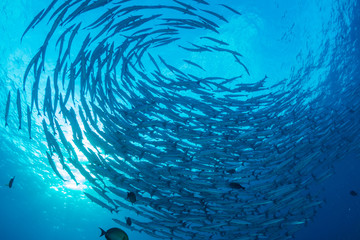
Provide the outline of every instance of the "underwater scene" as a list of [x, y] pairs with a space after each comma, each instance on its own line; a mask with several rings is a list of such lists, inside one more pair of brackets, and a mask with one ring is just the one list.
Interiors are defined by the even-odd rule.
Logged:
[[1, 240], [65, 240], [97, 239], [118, 240], [218, 240], [294, 239], [299, 240], [360, 240], [360, 3], [355, 0], [143, 0], [0, 0], [0, 220]]

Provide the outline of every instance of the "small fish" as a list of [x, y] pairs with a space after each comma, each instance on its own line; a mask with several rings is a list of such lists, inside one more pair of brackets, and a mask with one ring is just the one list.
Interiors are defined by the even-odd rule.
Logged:
[[240, 189], [245, 190], [245, 187], [244, 187], [238, 183], [234, 182], [230, 182], [229, 185], [231, 188], [236, 189]]
[[9, 91], [6, 104], [5, 117], [5, 127], [8, 126], [8, 122], [7, 121], [9, 112], [10, 102], [10, 91]]
[[186, 4], [176, 0], [172, 0], [175, 2], [181, 5], [187, 9], [195, 10], [197, 9], [188, 4]]
[[359, 194], [353, 190], [351, 190], [350, 193], [350, 195], [355, 196], [357, 196]]
[[208, 39], [222, 45], [229, 45], [229, 44], [225, 42], [211, 37], [205, 37], [207, 36], [204, 37], [200, 37], [200, 39]]
[[98, 228], [101, 230], [101, 234], [100, 237], [104, 235], [107, 240], [129, 240], [129, 238], [127, 234], [122, 230], [118, 228], [112, 228], [106, 231], [105, 232], [102, 228]]
[[204, 71], [205, 71], [201, 66], [191, 61], [187, 60], [184, 59], [183, 61], [189, 64], [197, 67], [203, 70]]
[[117, 214], [118, 212], [119, 211], [105, 203], [99, 199], [88, 193], [84, 192], [84, 193], [91, 201], [108, 210], [112, 213], [114, 210]]
[[243, 15], [241, 13], [230, 7], [224, 4], [218, 4], [224, 7], [238, 15]]
[[237, 171], [234, 169], [229, 169], [225, 171], [230, 174], [233, 174]]
[[136, 196], [134, 192], [128, 192], [127, 194], [127, 198], [131, 203], [135, 203], [136, 201]]
[[12, 188], [13, 183], [15, 178], [15, 175], [14, 177], [10, 179], [9, 184], [8, 183], [9, 188]]
[[28, 26], [24, 32], [21, 38], [21, 42], [22, 40], [25, 35], [30, 29], [35, 27], [35, 26], [39, 20], [45, 9], [44, 9], [38, 13], [34, 18], [30, 24]]
[[209, 5], [209, 3], [205, 2], [207, 1], [201, 0], [193, 0], [196, 2], [202, 4]]
[[228, 20], [219, 14], [218, 14], [215, 12], [207, 10], [201, 9], [201, 10], [210, 14], [227, 23], [228, 23]]
[[56, 169], [56, 165], [52, 158], [50, 154], [46, 151], [46, 153], [49, 163], [51, 167], [55, 173], [61, 180], [66, 181], [59, 172], [57, 168]]
[[130, 217], [126, 217], [125, 220], [126, 218], [126, 223], [129, 227], [130, 226], [132, 225], [132, 221]]

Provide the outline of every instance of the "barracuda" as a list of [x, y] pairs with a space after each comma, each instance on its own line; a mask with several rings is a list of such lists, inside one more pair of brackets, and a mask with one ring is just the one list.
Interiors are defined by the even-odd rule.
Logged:
[[[359, 88], [355, 83], [353, 87], [342, 88], [343, 96], [351, 97], [351, 105], [345, 107], [347, 101], [330, 98], [332, 91], [325, 81], [317, 86], [317, 96], [303, 87], [307, 74], [293, 69], [289, 78], [278, 82], [277, 76], [266, 75], [256, 68], [248, 48], [250, 43], [243, 44], [251, 35], [243, 39], [236, 36], [239, 31], [247, 33], [248, 29], [233, 28], [235, 21], [247, 25], [248, 14], [234, 6], [199, 0], [150, 1], [75, 0], [61, 1], [54, 0], [32, 20], [21, 38], [30, 35], [38, 24], [48, 21], [49, 27], [44, 26], [46, 33], [40, 48], [32, 57], [24, 71], [23, 86], [31, 96], [31, 105], [27, 107], [29, 137], [31, 138], [31, 112], [35, 105], [41, 119], [48, 147], [46, 154], [51, 168], [60, 179], [71, 179], [77, 183], [78, 176], [73, 171], [83, 176], [94, 192], [85, 194], [90, 200], [114, 213], [119, 210], [129, 210], [132, 224], [114, 218], [114, 222], [125, 228], [143, 232], [158, 238], [172, 239], [281, 239], [292, 235], [313, 216], [320, 203], [315, 196], [305, 194], [314, 183], [321, 182], [333, 174], [332, 163], [346, 153], [359, 148], [355, 143], [360, 135], [351, 116], [357, 113], [359, 102], [353, 95]], [[112, 229], [101, 232], [108, 240], [129, 238], [122, 230]], [[67, 176], [61, 176], [53, 159], [53, 153], [57, 154]], [[5, 126], [10, 120], [10, 95], [9, 91], [5, 111]], [[19, 124], [21, 128], [21, 103], [18, 89], [17, 101]], [[46, 55], [48, 49], [56, 52], [54, 59]], [[52, 69], [53, 75], [43, 78]], [[29, 78], [33, 80], [31, 85], [25, 81]], [[46, 79], [46, 87], [40, 86]], [[255, 34], [262, 33], [260, 27]], [[347, 139], [344, 134], [351, 132]]]

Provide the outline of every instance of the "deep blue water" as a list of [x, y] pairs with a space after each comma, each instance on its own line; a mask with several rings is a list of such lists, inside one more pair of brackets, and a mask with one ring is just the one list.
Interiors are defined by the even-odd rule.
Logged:
[[[350, 136], [350, 132], [360, 133], [359, 119], [360, 93], [351, 89], [359, 89], [360, 57], [359, 46], [360, 6], [358, 2], [349, 0], [297, 1], [254, 1], [240, 2], [235, 0], [227, 1], [228, 5], [242, 12], [241, 16], [217, 8], [221, 1], [208, 1], [214, 5], [213, 9], [230, 19], [229, 23], [221, 25], [221, 38], [230, 43], [232, 48], [244, 55], [244, 62], [252, 74], [243, 80], [251, 83], [268, 75], [268, 84], [275, 84], [284, 79], [295, 79], [299, 73], [304, 90], [311, 92], [312, 96], [297, 96], [298, 102], [307, 101], [312, 105], [311, 99], [324, 92], [330, 93], [329, 101], [331, 112], [351, 105], [355, 111], [344, 117], [350, 127], [344, 130], [344, 134], [349, 133], [349, 142], [344, 145], [344, 149], [349, 146], [349, 151], [339, 151], [340, 156], [335, 160], [326, 157], [327, 167], [333, 168], [335, 174], [323, 182], [311, 184], [309, 191], [317, 194], [318, 198], [325, 201], [316, 211], [314, 218], [295, 234], [295, 239], [350, 239], [360, 239], [360, 154], [356, 141], [359, 137]], [[22, 88], [24, 73], [27, 65], [40, 47], [50, 28], [45, 22], [30, 30], [20, 42], [22, 34], [37, 13], [49, 5], [51, 1], [13, 0], [1, 0], [0, 6], [0, 82], [2, 87], [0, 91], [1, 108], [0, 137], [0, 197], [0, 231], [0, 239], [8, 240], [15, 239], [99, 239], [100, 231], [98, 227], [104, 228], [119, 227], [111, 218], [123, 219], [129, 215], [137, 217], [135, 213], [122, 209], [116, 215], [93, 203], [84, 195], [83, 191], [89, 191], [91, 184], [80, 175], [75, 175], [81, 184], [77, 185], [70, 181], [64, 182], [56, 177], [46, 158], [47, 145], [41, 124], [42, 116], [37, 116], [33, 109], [32, 122], [32, 141], [28, 137], [26, 121], [26, 107], [23, 107], [23, 127], [18, 131], [18, 114], [16, 110], [16, 90]], [[211, 74], [230, 78], [233, 64], [220, 54], [215, 58], [191, 56], [212, 70]], [[179, 53], [172, 47], [161, 47], [162, 55], [176, 63], [177, 58], [183, 57], [184, 52]], [[53, 68], [57, 57], [56, 48], [49, 48], [47, 53], [49, 58], [45, 65], [47, 69]], [[5, 123], [4, 117], [7, 94], [10, 90], [12, 96], [8, 127], [4, 127]], [[147, 235], [126, 229], [130, 239], [155, 239]], [[31, 100], [30, 87], [22, 95], [22, 102], [30, 104]], [[181, 37], [191, 42], [195, 42], [195, 36], [184, 33]], [[13, 187], [9, 189], [6, 185], [13, 176], [16, 176]], [[47, 71], [41, 82], [41, 89], [45, 89], [46, 76], [51, 74]], [[81, 47], [82, 42], [74, 41], [74, 48]], [[347, 92], [351, 93], [348, 104], [345, 99]], [[335, 90], [341, 87], [345, 89], [345, 94]], [[333, 145], [341, 145], [338, 139], [334, 139]], [[351, 190], [356, 191], [359, 195], [355, 196], [350, 195]], [[328, 92], [319, 87], [329, 86]], [[55, 32], [55, 38], [60, 37], [60, 32]], [[41, 93], [40, 101], [42, 104], [44, 93]], [[210, 37], [218, 36], [211, 32]], [[149, 224], [149, 229], [155, 228]], [[81, 19], [85, 22], [89, 19]]]

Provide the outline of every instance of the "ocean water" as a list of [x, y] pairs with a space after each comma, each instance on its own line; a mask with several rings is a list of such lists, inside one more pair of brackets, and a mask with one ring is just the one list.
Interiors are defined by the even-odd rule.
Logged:
[[[53, 31], [52, 26], [62, 11], [55, 12], [64, 1], [0, 0], [0, 98], [1, 102], [0, 139], [0, 201], [1, 239], [101, 239], [99, 227], [106, 229], [117, 227], [126, 231], [130, 239], [172, 239], [203, 239], [360, 239], [360, 113], [359, 47], [360, 5], [356, 0], [226, 1], [226, 5], [242, 14], [222, 6], [223, 1], [207, 0], [208, 5], [197, 1], [171, 0], [147, 1], [68, 1], [73, 5]], [[104, 81], [104, 92], [93, 86], [97, 72], [105, 78], [105, 68], [117, 58], [106, 54], [122, 48], [129, 62], [122, 59], [115, 68], [117, 76], [122, 92], [111, 101], [108, 89], [117, 87]], [[56, 85], [63, 98], [69, 97], [64, 106], [68, 109], [74, 108], [77, 122], [84, 137], [79, 145], [75, 125], [60, 112], [60, 101], [52, 114], [47, 105], [46, 85], [50, 77], [51, 106], [56, 100]], [[59, 122], [69, 143], [74, 147], [79, 163], [92, 175], [84, 176], [60, 140], [58, 129], [53, 132], [50, 115]], [[111, 204], [95, 191], [96, 187], [105, 190], [110, 198], [118, 200], [129, 207], [117, 207], [111, 212], [90, 200], [83, 192], [89, 193], [107, 204]], [[52, 132], [78, 185], [62, 167], [59, 152], [50, 147], [45, 131]], [[95, 123], [81, 120], [79, 106], [84, 109], [83, 95], [95, 119], [96, 108], [102, 109]], [[114, 24], [128, 17], [136, 17], [129, 29], [102, 31], [109, 23]], [[116, 7], [120, 11], [115, 18], [99, 23], [96, 28], [86, 27], [108, 10]], [[36, 15], [54, 2], [46, 16], [23, 34]], [[31, 70], [24, 84], [24, 75], [34, 56], [43, 50], [47, 51]], [[135, 192], [138, 200], [133, 204], [107, 186], [126, 192]], [[74, 65], [75, 72], [82, 72], [75, 79], [73, 92], [69, 67], [78, 56], [83, 58]], [[70, 13], [84, 3], [102, 3], [86, 12]], [[51, 152], [57, 169], [66, 182], [59, 178], [47, 159], [47, 153]], [[58, 58], [66, 62], [60, 70], [57, 84], [53, 82]], [[68, 48], [68, 55], [59, 55], [62, 33], [68, 29], [61, 54]], [[27, 105], [31, 110], [31, 140], [28, 133]], [[88, 76], [80, 69], [84, 57], [88, 59], [83, 66], [91, 71]], [[87, 134], [86, 122], [101, 140]], [[10, 114], [5, 118], [7, 98], [10, 91]], [[221, 81], [203, 82], [196, 79], [220, 77]], [[133, 226], [125, 226], [125, 216], [133, 219]], [[18, 106], [22, 109], [21, 129], [19, 129]], [[82, 48], [88, 34], [94, 41]], [[114, 144], [113, 137], [121, 134], [121, 142]], [[39, 70], [39, 88], [35, 89], [36, 74]], [[160, 69], [154, 65], [148, 54], [155, 57]], [[33, 98], [36, 92], [39, 97], [39, 110]], [[106, 49], [96, 57], [98, 45]], [[190, 156], [191, 160], [181, 160], [180, 154]], [[15, 176], [12, 189], [6, 185]], [[224, 79], [242, 76], [223, 84]], [[186, 9], [202, 17], [184, 13]], [[138, 10], [125, 10], [134, 6], [140, 6]], [[174, 8], [158, 7], [146, 8], [146, 6], [170, 6]], [[176, 29], [176, 34], [168, 33], [167, 29]], [[239, 183], [244, 189], [228, 184]], [[119, 226], [113, 219], [120, 220], [124, 224]], [[22, 102], [17, 105], [17, 91]], [[137, 40], [142, 33], [148, 38]], [[102, 164], [93, 161], [96, 155]], [[164, 30], [156, 35], [150, 31]], [[45, 118], [47, 130], [41, 124]], [[73, 32], [74, 41], [68, 44]], [[94, 65], [89, 63], [94, 55]], [[116, 120], [108, 121], [113, 115]], [[198, 208], [206, 210], [191, 211]]]

